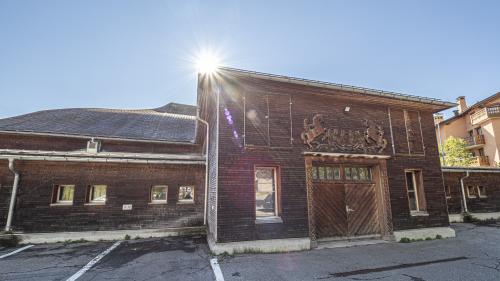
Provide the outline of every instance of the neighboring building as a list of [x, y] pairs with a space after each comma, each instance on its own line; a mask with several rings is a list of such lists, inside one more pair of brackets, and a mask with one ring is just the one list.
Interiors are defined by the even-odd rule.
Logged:
[[484, 217], [487, 212], [490, 216], [496, 213], [494, 217], [500, 217], [500, 168], [484, 167], [442, 167], [445, 189], [449, 214], [470, 213], [476, 216], [480, 216]]
[[450, 235], [447, 209], [433, 118], [433, 113], [449, 108], [454, 104], [433, 99], [275, 75], [225, 68], [212, 75], [199, 75], [198, 102], [201, 117], [210, 123], [210, 137], [208, 158], [209, 180], [208, 241], [214, 253], [267, 247], [289, 250], [307, 248], [318, 241], [367, 237], [399, 237], [416, 233]]
[[8, 166], [10, 158], [14, 170], [20, 175], [11, 224], [14, 231], [37, 232], [106, 230], [154, 228], [172, 228], [198, 226], [203, 226], [205, 157], [202, 153], [202, 145], [195, 143], [196, 119], [196, 107], [170, 103], [165, 107], [145, 110], [77, 109], [47, 110], [0, 120], [0, 220], [6, 223], [14, 177]]
[[[16, 231], [36, 232], [169, 228], [201, 226], [207, 221], [207, 241], [215, 253], [251, 250], [271, 251], [307, 249], [319, 242], [335, 239], [384, 238], [454, 236], [454, 231], [450, 228], [433, 118], [433, 113], [450, 108], [453, 104], [434, 99], [322, 82], [220, 67], [216, 73], [198, 75], [198, 117], [196, 107], [172, 104], [157, 109], [141, 110], [71, 109], [43, 111], [0, 120], [0, 219], [7, 221], [8, 214], [12, 214], [12, 228]], [[11, 201], [11, 192], [17, 188], [17, 196]], [[15, 203], [12, 212], [8, 210], [11, 202]]]
[[471, 152], [475, 158], [474, 166], [497, 166], [500, 162], [500, 101], [500, 92], [469, 107], [467, 106], [465, 98], [462, 96], [457, 99], [457, 110], [454, 111], [455, 115], [443, 121], [443, 115], [435, 115], [435, 122], [437, 138], [441, 145], [451, 136], [464, 139], [467, 143], [467, 147]]

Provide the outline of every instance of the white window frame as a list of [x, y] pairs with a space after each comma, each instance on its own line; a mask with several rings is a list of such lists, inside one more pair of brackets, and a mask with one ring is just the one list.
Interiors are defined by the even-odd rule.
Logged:
[[[166, 185], [152, 185], [150, 189], [150, 204], [167, 204], [168, 198], [168, 186]], [[165, 193], [165, 197], [164, 201], [163, 199], [157, 200], [159, 199], [153, 199], [153, 189], [156, 187], [161, 187], [164, 189]]]
[[[179, 185], [177, 189], [177, 203], [180, 204], [194, 204], [195, 202], [195, 198], [196, 194], [195, 189], [195, 185]], [[192, 199], [179, 199], [180, 191], [180, 189], [183, 187], [190, 187], [192, 190]]]
[[[279, 209], [278, 194], [279, 184], [278, 179], [279, 167], [275, 166], [258, 166], [258, 165], [254, 167], [254, 183], [255, 181], [255, 176], [258, 169], [266, 169], [273, 170], [274, 192], [274, 214], [270, 216], [256, 216], [256, 224], [265, 223], [281, 223], [283, 222], [280, 216]], [[254, 199], [256, 198], [257, 186], [254, 186]], [[255, 204], [254, 202], [255, 214], [257, 213]], [[326, 167], [325, 169], [325, 178], [326, 176]], [[318, 172], [318, 181], [319, 179], [319, 170]]]
[[[419, 187], [418, 184], [417, 177], [417, 173], [421, 173], [419, 174], [421, 183], [422, 181], [422, 170], [420, 169], [405, 169], [404, 172], [405, 182], [407, 194], [408, 202], [408, 206], [410, 207], [410, 200], [409, 193], [412, 192], [414, 193], [416, 205], [416, 210], [412, 210], [410, 209], [410, 214], [413, 216], [427, 216], [428, 214], [427, 210], [422, 210], [421, 207], [421, 202], [418, 200], [420, 199], [419, 192], [423, 192], [425, 191], [420, 189], [422, 188], [423, 190], [423, 185]], [[412, 176], [412, 180], [414, 189], [415, 190], [411, 191], [408, 188], [407, 178], [406, 174], [411, 172]], [[425, 192], [421, 195], [425, 198]]]
[[478, 198], [477, 194], [473, 195], [471, 195], [469, 191], [471, 187], [472, 190], [476, 190], [477, 192], [477, 190], [476, 186], [467, 186], [466, 190], [467, 192], [467, 197], [472, 199], [477, 198]]
[[451, 193], [451, 186], [449, 185], [445, 185], [445, 195], [447, 199], [448, 199], [452, 198]]
[[[486, 189], [486, 187], [482, 185], [480, 186], [478, 185], [476, 188], [477, 188], [477, 194], [479, 198], [487, 198]], [[485, 194], [483, 194], [482, 195], [481, 190], [480, 188], [481, 187], [485, 190]]]
[[[88, 203], [85, 204], [87, 205], [105, 205], [107, 200], [107, 191], [108, 187], [107, 185], [97, 184], [95, 185], [90, 185], [88, 197]], [[104, 200], [96, 200], [93, 198], [93, 194], [95, 186], [104, 186], [106, 191], [106, 199]]]
[[[50, 205], [73, 205], [74, 199], [75, 185], [69, 184], [62, 184], [60, 185], [56, 185], [57, 187], [57, 191], [56, 189], [57, 194], [55, 202]], [[72, 187], [73, 189], [73, 191], [72, 200], [60, 200], [60, 198], [62, 187]]]

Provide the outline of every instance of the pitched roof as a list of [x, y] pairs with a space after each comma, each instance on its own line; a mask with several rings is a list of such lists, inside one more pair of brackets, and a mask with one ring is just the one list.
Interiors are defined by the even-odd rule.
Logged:
[[289, 83], [332, 89], [341, 90], [356, 93], [380, 97], [394, 99], [431, 105], [442, 110], [452, 107], [456, 104], [438, 99], [413, 95], [374, 89], [348, 85], [301, 78], [259, 72], [226, 67], [219, 67], [218, 71], [226, 71], [249, 77], [253, 77]]
[[139, 140], [147, 140], [171, 142], [193, 142], [195, 137], [196, 117], [195, 119], [196, 106], [170, 103], [165, 106], [155, 109], [129, 110], [93, 108], [76, 108], [49, 110], [40, 111], [4, 119], [0, 119], [0, 131], [17, 132], [27, 132], [53, 134], [71, 135]]
[[472, 110], [478, 108], [482, 107], [487, 103], [498, 98], [500, 98], [500, 92], [497, 92], [497, 93], [490, 96], [482, 100], [477, 102], [471, 106], [467, 107], [468, 108], [461, 113], [453, 116], [438, 123], [448, 123], [465, 115]]

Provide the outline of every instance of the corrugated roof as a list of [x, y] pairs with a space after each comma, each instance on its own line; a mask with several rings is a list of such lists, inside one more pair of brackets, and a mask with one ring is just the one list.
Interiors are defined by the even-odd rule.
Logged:
[[[45, 110], [0, 120], [0, 131], [41, 133], [113, 138], [118, 138], [138, 140], [148, 140], [172, 142], [193, 142], [195, 137], [196, 118], [195, 117], [196, 107], [188, 105], [176, 104], [167, 104], [166, 106], [155, 109], [131, 110], [92, 108], [76, 108], [49, 110]], [[180, 114], [176, 112], [188, 113], [190, 114]]]

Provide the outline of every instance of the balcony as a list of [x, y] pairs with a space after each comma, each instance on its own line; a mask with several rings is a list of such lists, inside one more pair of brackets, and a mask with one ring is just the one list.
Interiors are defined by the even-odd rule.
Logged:
[[467, 148], [470, 149], [479, 147], [485, 144], [485, 140], [484, 135], [481, 134], [481, 135], [470, 136], [463, 139], [465, 140], [467, 144]]
[[472, 166], [489, 166], [489, 160], [488, 156], [475, 156], [474, 159], [475, 159], [473, 163], [472, 162]]
[[488, 107], [477, 110], [476, 112], [470, 115], [471, 123], [473, 125], [479, 124], [484, 121], [490, 118], [496, 117], [500, 117], [500, 106], [491, 106], [493, 107]]

